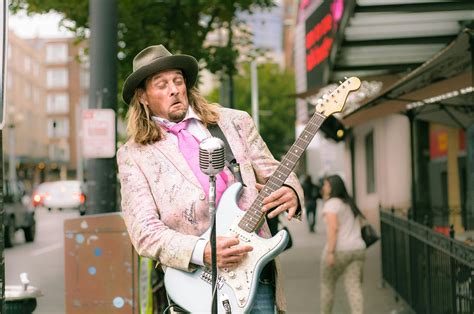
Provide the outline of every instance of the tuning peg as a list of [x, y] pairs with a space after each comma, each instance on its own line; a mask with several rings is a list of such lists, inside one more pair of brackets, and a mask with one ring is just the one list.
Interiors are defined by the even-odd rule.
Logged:
[[325, 94], [321, 97], [326, 100], [327, 98], [328, 100], [328, 95], [326, 94]]
[[339, 81], [340, 86], [343, 82], [341, 81]]
[[347, 80], [348, 79], [345, 75], [344, 79]]
[[317, 104], [322, 104], [323, 103], [323, 99], [319, 98], [317, 101]]

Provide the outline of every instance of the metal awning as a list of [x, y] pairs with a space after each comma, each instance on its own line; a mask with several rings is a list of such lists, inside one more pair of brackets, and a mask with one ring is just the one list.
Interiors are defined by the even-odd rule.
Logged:
[[472, 53], [470, 49], [471, 38], [474, 34], [474, 29], [464, 29], [457, 38], [433, 57], [374, 97], [368, 100], [356, 109], [349, 113], [344, 113], [343, 122], [345, 126], [352, 126], [369, 120], [396, 113], [402, 113], [412, 109], [417, 118], [465, 128], [469, 124], [474, 123], [474, 111], [472, 61]]
[[334, 82], [350, 76], [366, 77], [371, 76], [402, 73], [408, 73], [425, 62], [455, 39], [458, 34], [474, 20], [474, 1], [470, 0], [348, 0], [355, 3], [354, 10], [344, 30], [344, 38], [341, 44], [337, 49], [337, 54], [329, 81]]

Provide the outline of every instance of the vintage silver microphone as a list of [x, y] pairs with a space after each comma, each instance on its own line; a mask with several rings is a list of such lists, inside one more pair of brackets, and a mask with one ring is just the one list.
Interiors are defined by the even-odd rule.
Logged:
[[220, 139], [216, 137], [210, 137], [205, 139], [200, 143], [199, 148], [199, 165], [202, 172], [207, 175], [211, 177], [215, 176], [219, 173], [224, 169], [225, 161], [225, 149], [224, 142]]
[[216, 176], [224, 169], [225, 161], [225, 144], [221, 139], [214, 137], [209, 137], [202, 141], [199, 146], [199, 162], [200, 170], [205, 174], [209, 176], [209, 209], [211, 217], [211, 232], [210, 236], [211, 252], [211, 257], [212, 261], [211, 265], [212, 273], [212, 305], [211, 314], [217, 314], [217, 280], [216, 235], [216, 209], [215, 205], [216, 201]]

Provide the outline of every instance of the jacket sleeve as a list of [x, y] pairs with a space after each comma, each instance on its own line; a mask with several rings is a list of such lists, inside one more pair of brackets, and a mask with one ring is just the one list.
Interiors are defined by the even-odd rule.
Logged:
[[[275, 159], [262, 138], [258, 132], [252, 119], [248, 113], [245, 113], [244, 123], [248, 126], [248, 133], [246, 134], [249, 152], [251, 157], [253, 168], [258, 182], [264, 184], [276, 170], [280, 163]], [[290, 187], [295, 191], [299, 201], [300, 208], [303, 208], [304, 204], [304, 193], [295, 172], [291, 172], [291, 173], [284, 183]]]
[[147, 257], [158, 261], [163, 265], [187, 271], [191, 271], [195, 268], [190, 263], [193, 250], [199, 237], [192, 235], [185, 235], [169, 228], [160, 220], [159, 209], [151, 193], [149, 184], [144, 173], [135, 159], [134, 155], [140, 152], [134, 152], [134, 147], [129, 147], [127, 143], [119, 149], [117, 153], [117, 159], [119, 176], [121, 187], [121, 205], [124, 220], [132, 243], [139, 255]]

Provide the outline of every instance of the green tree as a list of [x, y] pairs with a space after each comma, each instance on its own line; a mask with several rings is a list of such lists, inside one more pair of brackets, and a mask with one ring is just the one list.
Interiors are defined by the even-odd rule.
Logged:
[[[250, 45], [250, 39], [249, 34], [235, 16], [239, 12], [247, 12], [252, 13], [255, 8], [268, 8], [274, 6], [273, 0], [241, 0], [235, 1], [222, 0], [118, 0], [118, 57], [119, 61], [118, 72], [119, 92], [125, 78], [132, 70], [132, 59], [144, 47], [154, 44], [161, 43], [174, 53], [184, 53], [193, 55], [205, 67], [213, 73], [221, 71], [228, 75], [234, 75], [236, 71], [236, 60], [239, 55], [234, 43], [238, 42], [240, 46]], [[84, 39], [89, 28], [89, 0], [11, 0], [10, 9], [13, 13], [23, 10], [30, 14], [39, 13], [58, 12], [64, 15], [63, 25], [74, 32], [79, 40]], [[204, 43], [208, 35], [218, 29], [223, 30], [230, 36], [223, 36], [225, 42], [205, 45]], [[119, 106], [123, 109], [124, 105], [119, 97]], [[118, 110], [123, 114], [123, 110]]]
[[[286, 70], [282, 70], [277, 64], [269, 63], [258, 65], [259, 115], [260, 133], [271, 151], [279, 161], [294, 142], [295, 138], [295, 100], [290, 95], [295, 93], [294, 74]], [[251, 114], [251, 90], [250, 67], [248, 64], [243, 67], [242, 73], [235, 77], [235, 105], [236, 109], [244, 110]], [[219, 89], [214, 89], [207, 97], [211, 102], [219, 102]]]

